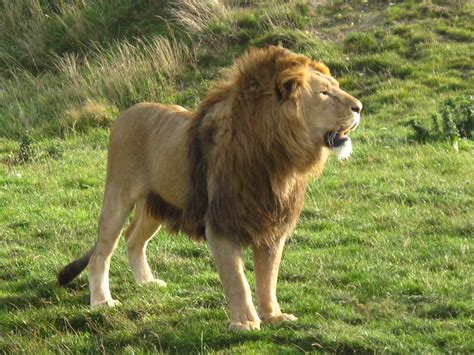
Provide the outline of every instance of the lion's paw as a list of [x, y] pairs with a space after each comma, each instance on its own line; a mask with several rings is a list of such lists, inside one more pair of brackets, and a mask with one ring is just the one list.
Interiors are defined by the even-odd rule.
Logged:
[[280, 313], [282, 314], [277, 315], [273, 315], [265, 317], [263, 317], [263, 321], [266, 323], [271, 324], [278, 324], [284, 322], [293, 322], [297, 320], [298, 318], [292, 314]]
[[164, 280], [158, 279], [153, 279], [139, 283], [142, 285], [155, 285], [159, 287], [166, 287], [167, 285], [167, 284]]
[[231, 322], [229, 325], [229, 329], [232, 331], [238, 331], [255, 330], [259, 330], [260, 328], [260, 321], [246, 321], [242, 322]]
[[110, 300], [106, 300], [92, 304], [91, 305], [91, 309], [106, 308], [112, 308], [121, 305], [121, 302], [117, 300], [109, 299]]
[[167, 284], [164, 280], [158, 279], [153, 279], [150, 283], [154, 285], [157, 285], [159, 287], [166, 287], [167, 285]]

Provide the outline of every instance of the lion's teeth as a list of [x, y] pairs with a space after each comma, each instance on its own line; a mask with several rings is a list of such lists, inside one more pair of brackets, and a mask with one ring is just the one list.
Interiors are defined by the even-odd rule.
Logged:
[[338, 132], [338, 136], [342, 138], [344, 138], [348, 136], [349, 130], [346, 130]]

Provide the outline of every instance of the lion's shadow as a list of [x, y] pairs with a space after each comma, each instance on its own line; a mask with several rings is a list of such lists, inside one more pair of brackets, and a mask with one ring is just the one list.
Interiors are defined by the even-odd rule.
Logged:
[[[317, 326], [308, 324], [292, 323], [276, 326], [263, 326], [262, 331], [255, 331], [235, 333], [227, 330], [222, 323], [222, 330], [217, 333], [212, 331], [206, 336], [202, 336], [208, 331], [204, 330], [198, 334], [195, 329], [165, 332], [157, 331], [153, 333], [149, 330], [142, 330], [133, 335], [133, 339], [138, 339], [145, 340], [146, 344], [139, 344], [147, 349], [152, 348], [161, 352], [182, 353], [221, 352], [235, 352], [266, 353], [272, 350], [265, 347], [271, 344], [282, 348], [278, 352], [292, 353], [297, 352], [320, 352], [343, 353], [372, 353], [376, 351], [361, 344], [347, 343], [329, 339], [321, 335]], [[113, 348], [137, 345], [134, 340], [127, 341], [119, 345], [116, 338], [104, 339], [104, 345]], [[244, 350], [245, 348], [254, 350]]]
[[47, 281], [38, 278], [34, 278], [23, 282], [18, 283], [13, 287], [12, 294], [6, 297], [0, 298], [0, 311], [5, 312], [46, 308], [55, 305], [64, 304], [64, 294], [68, 293], [69, 302], [75, 304], [83, 304], [88, 302], [87, 295], [83, 292], [77, 292], [83, 289], [83, 285], [78, 281], [64, 287], [59, 287], [55, 281]]

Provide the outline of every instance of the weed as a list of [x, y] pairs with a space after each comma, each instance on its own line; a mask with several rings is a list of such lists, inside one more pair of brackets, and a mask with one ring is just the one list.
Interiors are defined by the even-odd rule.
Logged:
[[[93, 53], [86, 59], [72, 54], [54, 58], [56, 69], [60, 76], [49, 73], [39, 76], [35, 76], [26, 71], [13, 71], [11, 74], [13, 78], [6, 81], [9, 87], [8, 91], [1, 92], [5, 97], [5, 105], [0, 116], [0, 132], [5, 135], [20, 136], [22, 131], [33, 127], [41, 127], [46, 134], [64, 133], [73, 130], [83, 130], [89, 125], [95, 127], [105, 126], [122, 110], [140, 101], [165, 101], [169, 90], [175, 85], [174, 77], [185, 68], [193, 56], [192, 50], [175, 40], [169, 40], [160, 36], [146, 40], [136, 40], [136, 45], [126, 41], [118, 42], [111, 48], [96, 46]], [[95, 105], [96, 113], [92, 109]]]
[[19, 145], [19, 151], [17, 161], [20, 163], [25, 163], [32, 160], [33, 158], [33, 150], [31, 144], [32, 146], [32, 139], [30, 135], [26, 133], [25, 133], [21, 139]]
[[404, 53], [404, 49], [406, 45], [406, 40], [399, 36], [395, 35], [387, 35], [386, 37], [385, 35], [381, 44], [381, 47], [383, 50], [394, 51], [398, 52], [400, 54]]
[[354, 70], [365, 72], [382, 74], [383, 75], [389, 75], [401, 78], [405, 78], [409, 76], [413, 73], [414, 69], [412, 65], [408, 64], [399, 57], [398, 53], [386, 51], [379, 54], [357, 56], [352, 61], [352, 66]]
[[446, 135], [456, 136], [456, 135], [462, 138], [469, 138], [474, 139], [474, 97], [463, 96], [449, 99], [442, 105], [440, 112], [443, 124], [443, 130]]
[[117, 43], [112, 50], [97, 46], [94, 55], [91, 59], [86, 59], [80, 67], [77, 56], [66, 56], [58, 59], [57, 63], [58, 71], [64, 75], [64, 89], [68, 91], [71, 97], [75, 97], [80, 102], [88, 98], [101, 98], [105, 101], [112, 103], [121, 109], [127, 108], [138, 101], [157, 100], [163, 95], [164, 89], [172, 83], [172, 79], [176, 74], [189, 60], [192, 54], [188, 48], [177, 42], [159, 36], [147, 41], [139, 41], [137, 45], [133, 45], [127, 41]]
[[63, 155], [63, 151], [61, 147], [59, 145], [52, 143], [52, 144], [48, 146], [46, 150], [47, 156], [53, 159], [57, 159], [61, 157]]
[[409, 123], [414, 132], [413, 140], [420, 142], [450, 139], [453, 142], [457, 142], [458, 138], [474, 139], [474, 97], [462, 96], [461, 97], [451, 98], [444, 102], [441, 106], [438, 113], [432, 115], [432, 123], [431, 127], [427, 127], [412, 119]]
[[32, 146], [33, 142], [33, 139], [30, 133], [27, 131], [22, 133], [18, 143], [18, 149], [16, 153], [11, 153], [6, 156], [2, 161], [5, 165], [10, 166], [24, 164], [34, 161], [35, 157], [35, 152]]

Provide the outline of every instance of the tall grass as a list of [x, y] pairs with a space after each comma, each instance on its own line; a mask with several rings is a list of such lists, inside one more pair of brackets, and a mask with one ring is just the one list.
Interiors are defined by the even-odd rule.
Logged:
[[148, 41], [139, 40], [136, 45], [126, 41], [116, 43], [110, 48], [96, 46], [93, 53], [85, 58], [72, 54], [56, 57], [54, 61], [59, 75], [45, 74], [36, 76], [26, 71], [16, 70], [12, 72], [12, 77], [5, 82], [9, 90], [0, 92], [0, 98], [7, 104], [2, 109], [3, 118], [0, 125], [0, 133], [7, 135], [16, 135], [32, 127], [42, 127], [46, 130], [65, 133], [63, 132], [85, 128], [91, 125], [102, 125], [113, 119], [117, 112], [141, 101], [163, 101], [164, 97], [176, 85], [175, 77], [193, 58], [193, 51], [177, 41], [158, 36]]
[[40, 1], [36, 0], [14, 1], [16, 0], [5, 0], [3, 4], [0, 8], [2, 14], [0, 38], [7, 50], [0, 52], [0, 60], [1, 64], [16, 65], [27, 62], [31, 66], [37, 68], [44, 60], [43, 56], [47, 54], [48, 28], [49, 16], [45, 13], [45, 9], [41, 6]]
[[158, 36], [149, 41], [140, 41], [135, 46], [127, 41], [115, 44], [112, 48], [108, 49], [97, 47], [93, 56], [82, 61], [72, 54], [57, 58], [56, 65], [60, 73], [64, 75], [63, 89], [69, 92], [70, 96], [80, 102], [89, 97], [100, 97], [123, 109], [140, 100], [154, 100], [159, 99], [166, 88], [172, 87], [177, 73], [191, 60], [193, 55], [192, 50], [181, 43]]
[[[193, 0], [171, 1], [169, 11], [171, 21], [177, 24], [192, 38], [202, 40], [207, 46], [211, 45], [218, 46], [227, 39], [232, 40], [236, 37], [250, 43], [253, 38], [263, 35], [266, 31], [284, 30], [304, 27], [304, 18], [302, 14], [307, 8], [307, 4], [301, 1], [293, 0], [288, 1], [280, 0], [275, 1], [257, 0], [207, 0], [203, 1]], [[260, 41], [256, 40], [255, 45]]]
[[[18, 66], [37, 73], [54, 68], [54, 55], [61, 55], [67, 53], [87, 53], [92, 43], [105, 45], [112, 39], [121, 39], [142, 34], [140, 24], [146, 29], [144, 22], [153, 22], [157, 25], [160, 21], [157, 17], [163, 5], [161, 1], [150, 1], [138, 2], [131, 0], [96, 0], [92, 1], [74, 0], [4, 0], [0, 5], [0, 40], [4, 44], [0, 50], [0, 70], [13, 66]], [[139, 23], [132, 21], [133, 17], [138, 9], [141, 14]], [[3, 72], [8, 75], [8, 70]]]
[[[219, 0], [184, 0], [180, 1], [174, 1], [170, 3], [170, 7], [168, 10], [170, 17], [174, 22], [181, 26], [184, 31], [191, 37], [197, 37], [201, 39], [209, 39], [211, 33], [209, 30], [211, 23], [220, 22], [226, 23], [228, 25], [232, 25], [233, 21], [230, 9], [227, 5]], [[205, 41], [209, 43], [212, 41]]]
[[[97, 0], [87, 2], [80, 0], [63, 1], [31, 0], [18, 1], [5, 0], [0, 6], [4, 16], [0, 20], [0, 39], [5, 45], [0, 50], [0, 71], [5, 89], [0, 92], [0, 97], [5, 104], [0, 110], [0, 134], [11, 136], [21, 136], [32, 126], [51, 133], [81, 130], [89, 125], [103, 125], [110, 121], [115, 113], [139, 101], [168, 101], [177, 85], [176, 77], [194, 57], [196, 53], [233, 60], [232, 54], [226, 50], [236, 37], [241, 44], [262, 45], [279, 43], [296, 50], [313, 48], [315, 44], [306, 34], [285, 27], [304, 28], [304, 9], [298, 1], [284, 2], [253, 1], [195, 0], [146, 2]], [[174, 30], [168, 31], [167, 38], [155, 35], [161, 28], [153, 27], [155, 36], [132, 37], [136, 27], [166, 23], [169, 29], [178, 27], [178, 36], [182, 39], [181, 33], [192, 40], [184, 44], [173, 37]], [[128, 19], [136, 10], [140, 13], [138, 21]], [[117, 40], [125, 33], [128, 39]]]

